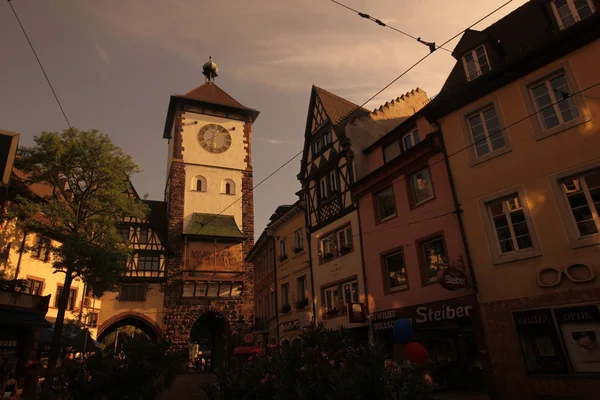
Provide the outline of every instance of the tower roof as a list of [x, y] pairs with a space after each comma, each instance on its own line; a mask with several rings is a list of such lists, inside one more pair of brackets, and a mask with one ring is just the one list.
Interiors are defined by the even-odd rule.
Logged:
[[182, 95], [175, 95], [175, 97], [200, 101], [202, 102], [225, 106], [242, 110], [254, 110], [243, 105], [215, 84], [212, 82], [207, 82]]

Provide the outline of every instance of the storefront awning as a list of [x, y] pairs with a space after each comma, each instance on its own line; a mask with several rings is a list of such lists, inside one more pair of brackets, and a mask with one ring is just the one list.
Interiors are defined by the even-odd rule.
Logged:
[[233, 352], [234, 355], [241, 355], [256, 354], [261, 352], [262, 351], [260, 347], [252, 346], [243, 346], [239, 347], [236, 347]]
[[49, 322], [48, 322], [42, 314], [18, 310], [4, 309], [0, 309], [0, 325], [17, 326], [21, 327], [26, 326], [46, 327], [50, 327], [53, 325]]

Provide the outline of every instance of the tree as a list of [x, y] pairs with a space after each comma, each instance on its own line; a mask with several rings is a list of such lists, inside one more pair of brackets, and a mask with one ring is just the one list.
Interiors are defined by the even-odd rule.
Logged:
[[140, 171], [132, 158], [112, 143], [108, 136], [95, 130], [83, 131], [72, 129], [61, 132], [45, 132], [34, 138], [34, 146], [19, 148], [15, 166], [22, 173], [24, 186], [42, 185], [45, 189], [39, 199], [19, 196], [9, 206], [9, 216], [15, 218], [17, 227], [23, 230], [36, 232], [58, 242], [59, 246], [49, 246], [54, 273], [64, 273], [64, 284], [58, 303], [58, 310], [47, 369], [54, 369], [59, 354], [61, 334], [71, 285], [74, 279], [81, 278], [97, 297], [113, 289], [119, 278], [126, 270], [126, 262], [129, 254], [115, 228], [125, 217], [144, 218], [148, 211], [146, 205], [135, 197], [128, 195], [130, 188], [130, 176]]

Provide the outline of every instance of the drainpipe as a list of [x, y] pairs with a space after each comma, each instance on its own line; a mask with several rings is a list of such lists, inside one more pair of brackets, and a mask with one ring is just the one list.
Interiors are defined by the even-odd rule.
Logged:
[[498, 395], [494, 381], [493, 370], [487, 346], [487, 341], [485, 335], [485, 330], [483, 326], [479, 304], [479, 291], [476, 276], [474, 271], [462, 217], [462, 211], [457, 197], [456, 190], [445, 144], [440, 124], [437, 123], [442, 146], [446, 169], [451, 189], [455, 210], [464, 247], [467, 264], [470, 274], [473, 291], [477, 300], [475, 305], [476, 309], [475, 327], [476, 337], [481, 349], [480, 352], [484, 369], [484, 374], [488, 389], [488, 395], [491, 400], [498, 400]]
[[[365, 300], [365, 315], [370, 316], [369, 310], [368, 297], [368, 288], [366, 272], [366, 268], [363, 249], [363, 243], [361, 223], [360, 213], [359, 206], [359, 202], [360, 201], [356, 200], [356, 204], [358, 227], [358, 231], [360, 248], [361, 258], [361, 264], [363, 277], [363, 281]], [[369, 343], [373, 344], [374, 337], [370, 317], [368, 317], [369, 331]]]

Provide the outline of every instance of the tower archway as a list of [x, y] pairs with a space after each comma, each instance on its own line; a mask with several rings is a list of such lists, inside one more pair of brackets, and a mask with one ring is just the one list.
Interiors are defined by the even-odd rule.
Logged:
[[105, 343], [105, 345], [108, 338], [112, 343], [115, 339], [114, 338], [119, 331], [125, 331], [129, 334], [142, 334], [146, 336], [154, 343], [158, 343], [162, 337], [162, 332], [159, 326], [153, 321], [143, 314], [132, 312], [126, 312], [114, 316], [104, 322], [99, 328], [97, 338], [98, 342]]
[[229, 358], [230, 348], [229, 339], [231, 335], [230, 325], [227, 317], [221, 313], [213, 310], [211, 310], [200, 315], [193, 324], [190, 331], [190, 357], [193, 361], [198, 357], [199, 359], [204, 358], [207, 363], [208, 368], [212, 371], [227, 363]]

